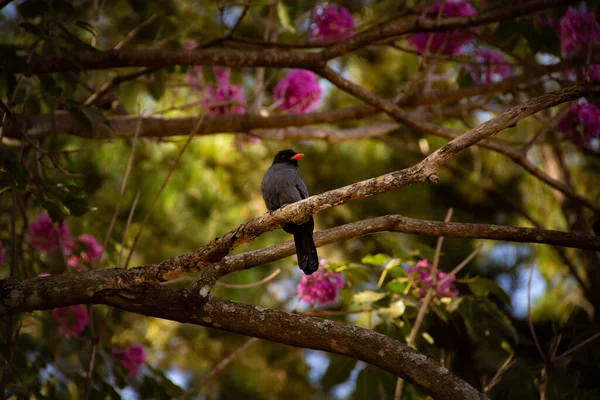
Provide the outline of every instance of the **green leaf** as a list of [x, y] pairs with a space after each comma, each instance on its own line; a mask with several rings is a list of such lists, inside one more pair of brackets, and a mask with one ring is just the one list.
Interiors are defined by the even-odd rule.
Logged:
[[166, 393], [168, 398], [179, 397], [184, 393], [184, 390], [180, 387], [172, 382], [161, 369], [155, 368], [148, 364], [147, 363], [147, 368], [151, 371], [162, 390]]
[[390, 257], [384, 254], [378, 254], [374, 255], [368, 255], [362, 258], [361, 262], [364, 264], [379, 266], [384, 265], [390, 258]]
[[324, 391], [328, 392], [332, 388], [336, 385], [348, 380], [352, 372], [356, 366], [357, 360], [348, 357], [335, 354], [330, 355], [330, 362], [321, 380]]
[[54, 221], [62, 222], [68, 215], [68, 210], [64, 206], [58, 199], [46, 196], [43, 196], [40, 200], [42, 207], [47, 210], [50, 217]]
[[401, 300], [391, 302], [390, 307], [381, 307], [377, 309], [378, 315], [387, 322], [391, 322], [392, 320], [397, 318], [403, 315], [406, 309], [406, 304]]
[[352, 394], [351, 400], [362, 400], [385, 399], [389, 399], [393, 398], [397, 378], [393, 375], [385, 371], [367, 366], [358, 374], [356, 381], [356, 386], [355, 390]]
[[161, 69], [152, 74], [152, 78], [147, 85], [148, 90], [150, 94], [155, 100], [159, 100], [164, 94], [165, 90], [165, 82], [166, 80], [164, 71], [165, 70]]
[[19, 26], [28, 32], [33, 34], [37, 36], [41, 36], [41, 32], [37, 26], [32, 24], [33, 23], [26, 22], [22, 22]]
[[380, 300], [387, 296], [387, 293], [383, 292], [379, 292], [367, 290], [354, 294], [353, 298], [353, 302], [354, 301], [358, 303], [372, 303]]
[[78, 20], [75, 22], [76, 26], [80, 27], [80, 28], [85, 30], [91, 34], [92, 36], [96, 37], [96, 32], [93, 26], [87, 22], [80, 20]]
[[408, 285], [408, 279], [406, 278], [397, 278], [387, 283], [385, 287], [387, 291], [389, 291], [394, 293], [403, 294], [406, 289]]
[[490, 293], [492, 294], [505, 304], [511, 304], [511, 300], [507, 293], [498, 285], [492, 280], [485, 278], [476, 277], [476, 278], [457, 280], [457, 282], [464, 283], [468, 285], [470, 291], [475, 295], [481, 297], [488, 297]]
[[283, 28], [292, 33], [296, 33], [296, 30], [291, 21], [288, 8], [285, 5], [281, 0], [277, 4], [277, 13], [279, 21]]
[[64, 205], [68, 208], [70, 214], [74, 216], [81, 216], [85, 214], [90, 210], [87, 199], [83, 190], [73, 185], [64, 185], [60, 184], [56, 186], [61, 196], [62, 201]]
[[405, 269], [401, 266], [397, 265], [390, 269], [388, 272], [392, 277], [397, 278], [407, 277], [407, 273]]
[[430, 345], [434, 345], [435, 342], [433, 338], [429, 333], [425, 332], [424, 331], [421, 335]]

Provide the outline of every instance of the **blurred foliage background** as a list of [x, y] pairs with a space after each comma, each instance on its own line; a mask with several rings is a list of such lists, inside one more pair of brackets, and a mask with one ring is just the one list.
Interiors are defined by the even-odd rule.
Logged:
[[[82, 104], [93, 90], [130, 69], [111, 69], [37, 75], [26, 72], [0, 77], [1, 98], [14, 114], [37, 115], [66, 110], [80, 119], [82, 136], [52, 135], [42, 140], [3, 138], [1, 147], [0, 240], [7, 249], [12, 242], [11, 217], [15, 215], [19, 262], [13, 262], [10, 251], [0, 270], [0, 277], [16, 276], [33, 278], [41, 273], [70, 273], [61, 254], [41, 254], [26, 241], [26, 227], [39, 213], [48, 212], [56, 220], [64, 220], [74, 236], [91, 232], [102, 245], [114, 214], [133, 149], [135, 157], [100, 268], [124, 267], [131, 244], [187, 138], [98, 139], [85, 136], [93, 124], [115, 114], [173, 117], [200, 116], [202, 95], [188, 84], [189, 68], [177, 66], [155, 71], [117, 85], [93, 108]], [[492, 398], [537, 399], [545, 365], [536, 348], [527, 321], [529, 269], [533, 267], [531, 316], [540, 344], [546, 353], [562, 354], [598, 332], [598, 314], [554, 247], [446, 238], [439, 267], [448, 273], [480, 244], [484, 248], [459, 275], [457, 285], [461, 296], [429, 313], [415, 345], [482, 391], [502, 371], [487, 393]], [[447, 141], [401, 127], [382, 137], [341, 142], [251, 140], [247, 135], [223, 133], [193, 138], [157, 201], [128, 267], [154, 263], [191, 251], [266, 211], [258, 188], [277, 150], [290, 147], [305, 154], [299, 169], [312, 195], [413, 165]], [[181, 395], [248, 340], [226, 332], [140, 316], [102, 306], [92, 306], [89, 326], [83, 334], [67, 340], [57, 329], [57, 322], [47, 310], [0, 320], [3, 346], [11, 342], [7, 333], [15, 331], [11, 362], [2, 362], [7, 398], [83, 399], [92, 344], [98, 345], [90, 398], [169, 398]], [[243, 2], [163, 1], [149, 2], [133, 0], [101, 1], [30, 0], [9, 2], [0, 13], [0, 49], [7, 60], [21, 50], [70, 57], [82, 51], [109, 50], [119, 43], [126, 49], [181, 49], [187, 39], [202, 43], [225, 34], [241, 14]], [[442, 221], [449, 207], [454, 209], [453, 221], [572, 230], [563, 198], [502, 155], [474, 146], [451, 160], [438, 185], [414, 185], [333, 208], [316, 215], [316, 231], [386, 214]], [[396, 377], [355, 360], [258, 340], [191, 394], [199, 399], [278, 399], [393, 398]], [[379, 289], [386, 297], [357, 301], [354, 294], [375, 289], [385, 265], [392, 258], [411, 265], [420, 258], [432, 259], [436, 238], [394, 233], [380, 233], [321, 247], [318, 254], [344, 275], [346, 286], [327, 309], [356, 311], [371, 305], [370, 311], [327, 317], [375, 329], [405, 342], [418, 309], [419, 302], [390, 287]], [[370, 46], [333, 61], [330, 65], [363, 87], [385, 97], [395, 97], [413, 77], [424, 73], [419, 55], [387, 46]], [[281, 269], [281, 273], [266, 284], [245, 289], [216, 286], [213, 294], [237, 301], [296, 312], [312, 310], [297, 299], [296, 285], [301, 277], [293, 256], [280, 261], [227, 276], [221, 281], [232, 285], [254, 283]], [[529, 159], [546, 172], [560, 164], [568, 171], [575, 191], [598, 203], [600, 160], [597, 141], [584, 150], [548, 134], [541, 138], [529, 153]], [[277, 41], [302, 43], [315, 1], [252, 2], [235, 36], [262, 39], [268, 25]], [[592, 399], [600, 397], [600, 339], [554, 362], [546, 398]], [[558, 36], [536, 28], [531, 16], [483, 26], [478, 35], [496, 40], [515, 58], [532, 63], [537, 54], [560, 58]], [[456, 115], [435, 114], [445, 106], [427, 106], [430, 121], [465, 132], [511, 104], [561, 87], [558, 81], [550, 80], [525, 90], [479, 97], [480, 106]], [[423, 5], [413, 2], [351, 0], [339, 2], [351, 12], [357, 27], [366, 28], [393, 17], [413, 18], [405, 11]], [[287, 71], [267, 68], [259, 82], [256, 68], [233, 69], [231, 81], [241, 86], [249, 105], [261, 94], [260, 110], [274, 114], [272, 89]], [[474, 86], [464, 64], [451, 60], [433, 62], [435, 90], [451, 90]], [[114, 359], [111, 347], [141, 342], [149, 355], [141, 376], [130, 379]], [[523, 145], [561, 110], [558, 106], [497, 135], [505, 143]], [[321, 112], [362, 104], [358, 101], [322, 80]], [[264, 234], [235, 253], [264, 248], [291, 238], [280, 230]], [[388, 119], [381, 115], [322, 127], [336, 130], [371, 125]], [[585, 277], [584, 253], [566, 248], [563, 253]], [[422, 392], [407, 385], [404, 398], [426, 398]], [[566, 6], [543, 13], [546, 18], [561, 18]], [[281, 27], [286, 17], [295, 24], [296, 33]], [[210, 67], [203, 68], [203, 80], [215, 82]], [[490, 7], [508, 7], [513, 1], [492, 1]], [[582, 212], [588, 224], [595, 217], [585, 208]], [[526, 69], [517, 63], [511, 74], [518, 75]], [[404, 310], [389, 311], [401, 298]], [[579, 4], [593, 12], [593, 2]], [[376, 260], [365, 256], [383, 254]]]

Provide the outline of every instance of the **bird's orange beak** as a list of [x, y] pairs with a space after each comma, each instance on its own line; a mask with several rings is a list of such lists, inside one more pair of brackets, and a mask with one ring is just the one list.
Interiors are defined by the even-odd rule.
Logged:
[[298, 153], [296, 154], [289, 159], [293, 160], [297, 160], [305, 156], [304, 155], [303, 153]]

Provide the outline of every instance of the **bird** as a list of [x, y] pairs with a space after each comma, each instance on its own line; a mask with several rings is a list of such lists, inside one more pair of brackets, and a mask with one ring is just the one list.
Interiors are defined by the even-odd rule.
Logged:
[[[273, 211], [287, 205], [309, 197], [306, 185], [298, 173], [298, 160], [303, 157], [304, 153], [297, 153], [291, 149], [286, 149], [278, 152], [275, 157], [272, 164], [266, 172], [261, 184], [261, 193], [268, 211]], [[300, 224], [289, 222], [283, 227], [284, 231], [293, 235], [295, 244], [299, 267], [306, 275], [310, 275], [319, 269], [319, 260], [313, 238], [314, 222], [312, 214], [307, 221]]]

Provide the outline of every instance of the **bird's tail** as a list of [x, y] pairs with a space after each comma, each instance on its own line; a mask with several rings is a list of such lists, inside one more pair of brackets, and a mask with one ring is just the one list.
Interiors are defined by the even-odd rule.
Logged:
[[293, 233], [297, 256], [298, 258], [299, 267], [306, 275], [310, 275], [318, 270], [319, 264], [318, 254], [317, 253], [312, 234], [311, 224], [306, 223], [301, 225], [296, 225], [291, 233]]

